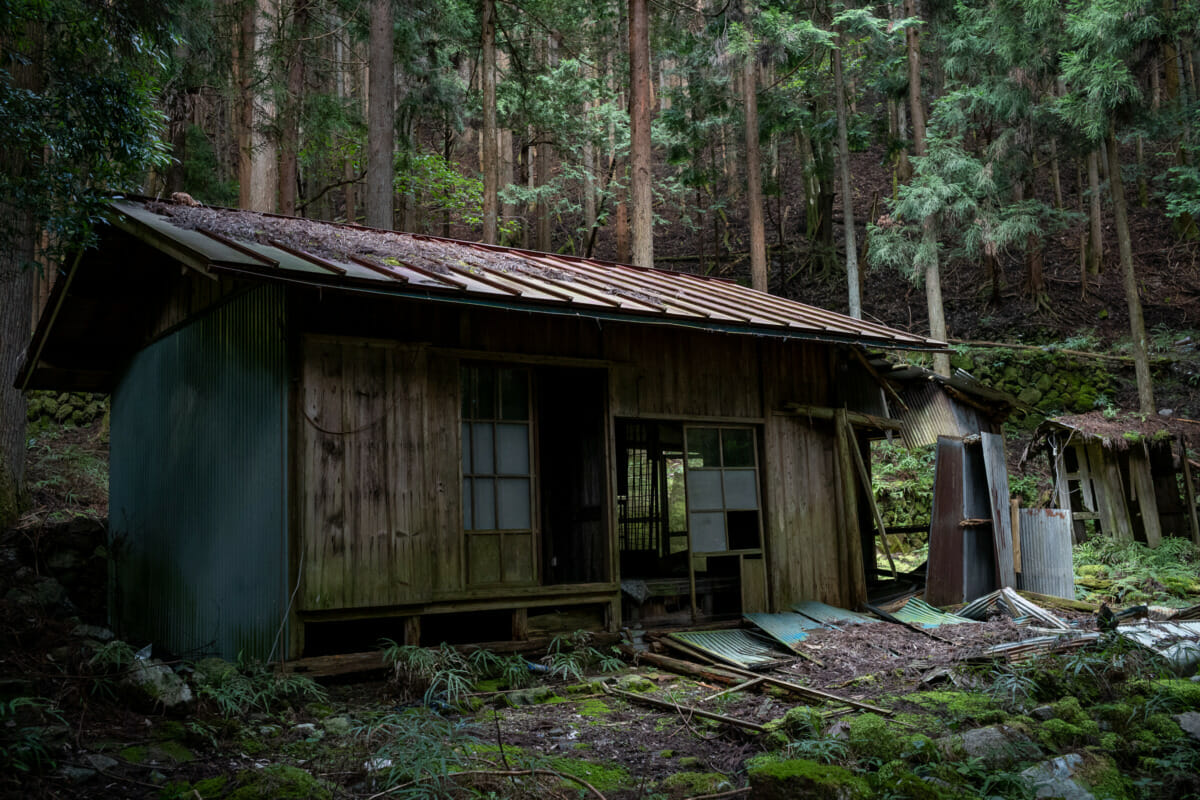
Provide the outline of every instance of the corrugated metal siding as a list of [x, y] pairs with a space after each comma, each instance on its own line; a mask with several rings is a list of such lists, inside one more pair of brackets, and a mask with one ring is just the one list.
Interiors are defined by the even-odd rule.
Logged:
[[286, 608], [287, 531], [286, 464], [287, 366], [283, 333], [284, 299], [280, 288], [262, 287], [235, 300], [141, 351], [132, 361], [111, 398], [110, 528], [116, 555], [115, 623], [127, 634], [148, 638], [182, 655], [211, 651], [231, 659], [239, 654], [269, 658]]
[[898, 407], [892, 411], [902, 422], [904, 440], [909, 448], [918, 448], [936, 443], [939, 436], [962, 437], [962, 433], [951, 400], [938, 386], [930, 381], [906, 386], [901, 393], [908, 408]]
[[1052, 596], [1075, 599], [1073, 562], [1072, 557], [1072, 516], [1070, 510], [1054, 509], [1019, 509], [1021, 557], [1020, 589]]

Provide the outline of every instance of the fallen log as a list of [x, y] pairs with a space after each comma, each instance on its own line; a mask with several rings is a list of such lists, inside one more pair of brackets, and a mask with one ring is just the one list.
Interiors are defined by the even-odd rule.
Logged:
[[698, 664], [647, 651], [639, 652], [628, 645], [621, 645], [619, 649], [635, 663], [646, 663], [671, 672], [729, 686], [745, 681], [746, 679], [733, 674], [723, 667], [708, 667]]
[[756, 733], [763, 733], [767, 729], [759, 724], [712, 712], [648, 696], [616, 689], [606, 686], [605, 691], [610, 694], [627, 700], [631, 702], [639, 703], [663, 710], [673, 711], [738, 727]]

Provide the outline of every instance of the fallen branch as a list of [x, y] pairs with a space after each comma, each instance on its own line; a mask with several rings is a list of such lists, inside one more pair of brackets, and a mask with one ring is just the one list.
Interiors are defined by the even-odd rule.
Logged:
[[605, 687], [606, 692], [629, 701], [646, 705], [662, 710], [684, 712], [690, 715], [727, 724], [757, 733], [764, 733], [767, 728], [758, 724], [688, 706], [682, 705], [635, 693], [627, 692], [609, 687]]
[[741, 788], [718, 793], [701, 795], [684, 798], [684, 800], [717, 800], [721, 798], [733, 797], [751, 792], [751, 786]]
[[581, 778], [554, 770], [546, 768], [537, 768], [522, 770], [468, 770], [436, 775], [432, 774], [424, 776], [377, 793], [368, 797], [367, 800], [373, 800], [412, 786], [437, 778], [453, 779], [462, 776], [526, 777], [544, 775], [574, 782], [578, 784], [591, 794], [600, 800], [608, 800], [594, 785]]

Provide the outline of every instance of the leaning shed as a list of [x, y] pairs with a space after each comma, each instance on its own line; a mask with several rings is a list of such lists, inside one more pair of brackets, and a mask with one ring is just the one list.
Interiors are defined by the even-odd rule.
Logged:
[[[411, 643], [519, 640], [561, 630], [617, 628], [624, 620], [693, 621], [779, 608], [810, 598], [849, 608], [862, 603], [875, 560], [852, 449], [898, 422], [876, 415], [881, 391], [858, 348], [939, 350], [936, 341], [750, 290], [725, 280], [336, 224], [138, 199], [116, 200], [98, 246], [82, 254], [59, 276], [20, 375], [23, 387], [112, 392], [110, 531], [115, 569], [114, 624], [173, 649], [289, 659], [371, 647], [382, 635]], [[855, 407], [874, 391], [871, 409]]]
[[1054, 478], [1057, 506], [1071, 509], [1077, 543], [1095, 533], [1156, 547], [1164, 536], [1190, 537], [1200, 545], [1200, 526], [1197, 521], [1194, 470], [1197, 465], [1190, 457], [1200, 445], [1200, 421], [1158, 415], [1114, 414], [1097, 411], [1047, 420], [1038, 429], [1027, 453], [1043, 450], [1049, 459]]

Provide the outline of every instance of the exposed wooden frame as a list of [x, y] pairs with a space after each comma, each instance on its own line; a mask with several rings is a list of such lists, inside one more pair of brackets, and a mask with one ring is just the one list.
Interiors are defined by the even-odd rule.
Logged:
[[899, 420], [848, 410], [795, 403], [786, 403], [784, 411], [775, 413], [793, 416], [824, 420], [834, 420], [839, 413], [844, 414], [849, 424], [856, 427], [902, 432], [903, 426]]

